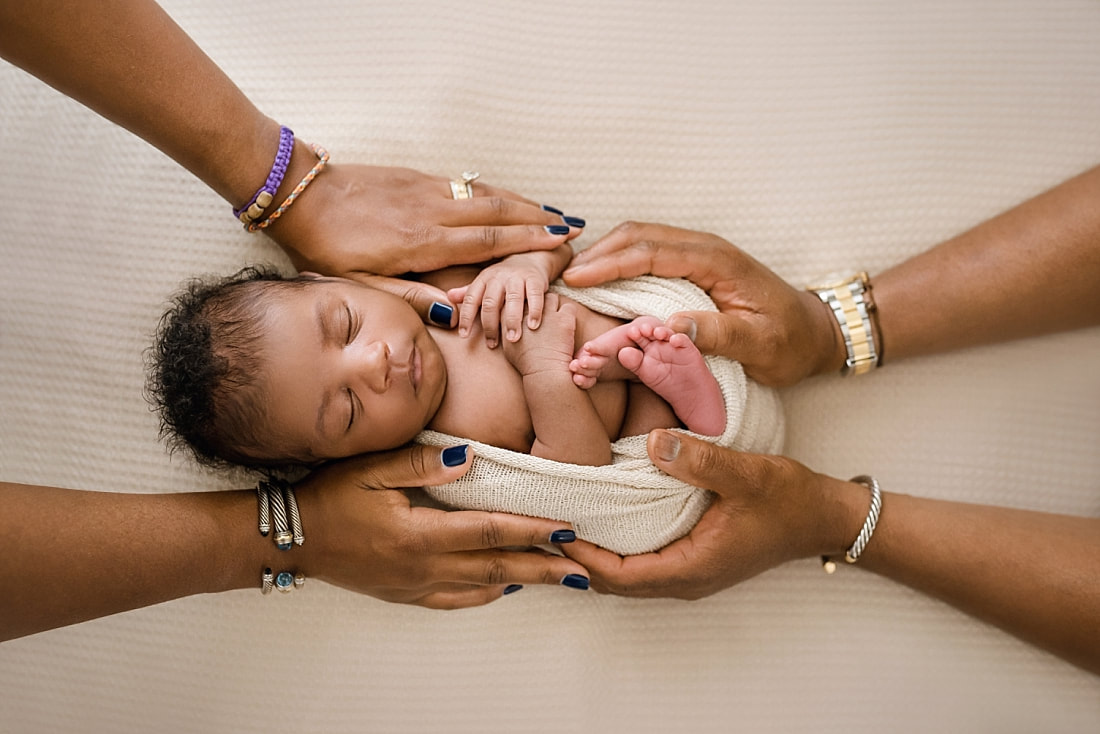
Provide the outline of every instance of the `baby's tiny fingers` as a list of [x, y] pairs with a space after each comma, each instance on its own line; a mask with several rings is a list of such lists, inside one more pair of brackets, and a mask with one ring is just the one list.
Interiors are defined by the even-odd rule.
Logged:
[[528, 315], [527, 324], [530, 329], [538, 329], [541, 324], [545, 301], [546, 285], [545, 281], [535, 279], [531, 279], [526, 282], [527, 294]]
[[513, 343], [519, 340], [522, 334], [522, 325], [526, 294], [521, 284], [509, 283], [506, 294], [502, 322], [502, 336]]
[[458, 328], [460, 337], [465, 337], [469, 335], [472, 326], [480, 308], [485, 287], [482, 282], [476, 280], [467, 286], [459, 310], [459, 321]]

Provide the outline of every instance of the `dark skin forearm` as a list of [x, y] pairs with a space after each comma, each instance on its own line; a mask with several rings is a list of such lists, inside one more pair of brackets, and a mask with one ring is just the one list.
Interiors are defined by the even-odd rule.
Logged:
[[0, 567], [0, 585], [15, 592], [0, 608], [0, 641], [195, 594], [258, 586], [260, 572], [271, 560], [273, 546], [256, 532], [256, 492], [244, 491], [154, 495], [83, 491], [0, 482], [0, 533], [9, 540]]
[[1100, 183], [1100, 166], [1084, 173], [897, 266], [872, 277], [886, 361], [1100, 324]]
[[880, 523], [858, 565], [937, 598], [1096, 673], [1100, 673], [1100, 637], [1096, 633], [1100, 610], [1100, 519], [951, 502], [886, 493]]
[[[44, 0], [32, 3], [0, 1], [0, 55], [160, 149], [198, 177], [228, 201], [240, 205], [248, 200], [269, 169], [278, 143], [278, 124], [262, 114], [217, 66], [157, 4], [144, 0], [103, 0], [92, 3], [75, 0]], [[308, 171], [309, 151], [295, 157]]]

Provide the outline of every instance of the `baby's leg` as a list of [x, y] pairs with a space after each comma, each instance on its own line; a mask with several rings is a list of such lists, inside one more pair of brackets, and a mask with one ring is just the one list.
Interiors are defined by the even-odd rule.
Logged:
[[686, 335], [673, 332], [662, 324], [645, 322], [629, 333], [639, 338], [634, 340], [634, 346], [621, 348], [617, 354], [619, 363], [636, 375], [640, 381], [668, 402], [678, 417], [689, 430], [704, 435], [719, 436], [726, 427], [726, 415], [723, 397], [719, 385], [709, 370], [701, 353]]
[[641, 335], [640, 328], [644, 323], [652, 327], [661, 326], [662, 322], [654, 317], [642, 316], [633, 321], [616, 327], [585, 343], [577, 353], [570, 364], [574, 383], [585, 389], [590, 389], [598, 380], [610, 381], [614, 380], [635, 379], [635, 374], [621, 366], [616, 358], [622, 348], [635, 348]]

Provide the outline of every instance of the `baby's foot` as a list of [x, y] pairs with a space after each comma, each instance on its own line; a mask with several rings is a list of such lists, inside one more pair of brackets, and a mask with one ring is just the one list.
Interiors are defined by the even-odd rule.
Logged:
[[658, 321], [658, 325], [644, 322], [629, 332], [634, 338], [634, 346], [621, 348], [617, 354], [618, 362], [637, 376], [639, 380], [665, 400], [688, 429], [699, 434], [715, 436], [723, 433], [726, 423], [726, 414], [721, 390], [700, 352], [686, 335], [673, 332]]
[[633, 379], [634, 375], [631, 371], [623, 370], [615, 358], [622, 348], [637, 347], [637, 339], [641, 337], [640, 326], [645, 323], [651, 329], [662, 325], [661, 321], [655, 317], [643, 316], [608, 331], [583, 345], [570, 364], [574, 383], [585, 390], [593, 387], [600, 379], [611, 380]]

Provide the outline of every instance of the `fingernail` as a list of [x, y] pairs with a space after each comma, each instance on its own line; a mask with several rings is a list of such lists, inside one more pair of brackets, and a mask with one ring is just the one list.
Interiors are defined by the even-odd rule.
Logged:
[[450, 326], [454, 310], [452, 306], [438, 302], [433, 302], [430, 308], [429, 315], [430, 320], [435, 323], [442, 326]]
[[563, 215], [563, 211], [551, 206], [547, 205], [542, 205], [541, 208], [545, 211], [556, 214], [561, 216]]
[[565, 223], [571, 227], [582, 228], [586, 227], [586, 220], [577, 217], [567, 216], [562, 216]]
[[576, 541], [576, 536], [574, 531], [566, 529], [562, 530], [557, 530], [551, 533], [549, 540], [550, 542], [555, 544], [562, 543], [570, 543]]
[[674, 461], [677, 457], [681, 447], [681, 443], [679, 437], [674, 433], [667, 431], [663, 431], [656, 436], [654, 443], [654, 450], [658, 458], [664, 461], [669, 462]]
[[506, 587], [503, 592], [503, 595], [508, 595], [520, 590], [524, 587], [518, 584], [511, 584]]
[[580, 590], [585, 590], [589, 589], [590, 580], [586, 577], [578, 574], [568, 574], [559, 582], [564, 586]]
[[674, 331], [678, 331], [686, 334], [694, 344], [697, 333], [697, 325], [694, 319], [689, 317], [680, 317], [675, 320], [675, 327], [670, 326]]
[[448, 467], [452, 467], [461, 465], [466, 462], [467, 456], [468, 445], [460, 445], [446, 448], [442, 453], [442, 460], [444, 465]]
[[543, 227], [550, 235], [559, 236], [569, 234], [570, 228], [565, 225], [547, 225]]
[[507, 338], [509, 342], [516, 342], [519, 338], [519, 332], [514, 329], [509, 329], [507, 333]]

